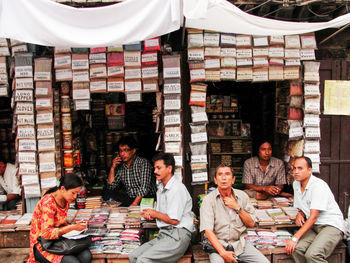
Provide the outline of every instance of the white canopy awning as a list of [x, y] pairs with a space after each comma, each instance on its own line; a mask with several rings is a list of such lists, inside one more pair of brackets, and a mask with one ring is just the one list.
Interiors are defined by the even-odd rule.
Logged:
[[130, 43], [143, 40], [162, 35], [178, 30], [185, 14], [186, 20], [186, 27], [211, 30], [232, 33], [258, 35], [282, 35], [306, 33], [333, 27], [337, 28], [350, 23], [350, 13], [327, 22], [317, 23], [286, 22], [254, 16], [244, 12], [226, 0], [127, 0], [121, 3], [102, 7], [86, 8], [77, 8], [64, 5], [48, 0], [0, 0], [0, 37], [10, 38], [41, 45], [65, 47], [96, 47]]
[[337, 28], [350, 23], [350, 14], [343, 15], [327, 22], [310, 23], [306, 22], [290, 22], [264, 18], [248, 14], [226, 0], [184, 0], [184, 5], [183, 12], [186, 18], [186, 27], [192, 28], [212, 30], [220, 32], [255, 35], [286, 35], [307, 33], [329, 28]]
[[75, 47], [89, 47], [106, 46], [116, 44], [125, 44], [160, 36], [179, 29], [181, 15], [180, 0], [130, 0], [120, 3], [103, 7], [87, 8], [76, 8], [54, 2], [50, 0], [0, 0], [0, 36], [20, 40], [25, 42], [50, 46]]

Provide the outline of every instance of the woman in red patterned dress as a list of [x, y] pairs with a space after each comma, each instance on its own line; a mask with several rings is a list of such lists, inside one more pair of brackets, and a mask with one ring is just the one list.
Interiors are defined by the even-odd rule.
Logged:
[[61, 236], [73, 230], [82, 231], [88, 226], [85, 224], [76, 224], [68, 225], [66, 221], [67, 213], [70, 203], [74, 201], [82, 187], [83, 183], [80, 177], [74, 174], [66, 174], [60, 178], [58, 187], [54, 187], [48, 190], [46, 193], [37, 204], [33, 213], [30, 235], [30, 255], [28, 263], [34, 263], [38, 261], [44, 263], [60, 263], [82, 263], [91, 262], [91, 252], [87, 249], [76, 255], [58, 255], [52, 254], [43, 250], [40, 244], [37, 240], [40, 235], [45, 239], [57, 239]]

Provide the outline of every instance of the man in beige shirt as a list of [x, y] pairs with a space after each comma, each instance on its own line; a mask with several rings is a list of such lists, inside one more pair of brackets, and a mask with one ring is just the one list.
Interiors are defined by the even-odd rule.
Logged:
[[247, 227], [252, 228], [255, 224], [255, 211], [250, 202], [248, 195], [241, 190], [233, 189], [232, 186], [235, 180], [231, 167], [224, 165], [220, 165], [217, 169], [214, 180], [218, 187], [217, 189], [213, 191], [204, 199], [200, 209], [200, 232], [205, 231], [205, 235], [217, 252], [209, 255], [211, 263], [235, 262], [254, 262], [265, 263], [269, 262], [253, 245], [245, 241], [245, 237], [247, 234]]

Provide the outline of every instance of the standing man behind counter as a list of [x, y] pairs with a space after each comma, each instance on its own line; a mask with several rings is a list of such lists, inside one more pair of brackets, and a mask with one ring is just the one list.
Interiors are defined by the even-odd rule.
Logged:
[[139, 157], [136, 153], [136, 142], [133, 137], [129, 136], [120, 139], [118, 143], [119, 152], [113, 161], [107, 181], [107, 185], [103, 196], [104, 200], [112, 199], [121, 202], [121, 206], [131, 206], [138, 205], [141, 201], [142, 197], [154, 197], [156, 192], [155, 178], [153, 174], [153, 170], [151, 164], [147, 159]]
[[270, 196], [282, 195], [288, 197], [292, 195], [285, 193], [281, 193], [283, 186], [286, 182], [285, 168], [282, 160], [272, 157], [272, 148], [270, 143], [266, 140], [259, 144], [258, 153], [258, 157], [253, 157], [245, 161], [244, 166], [243, 178], [242, 181], [245, 185], [247, 194], [251, 197], [254, 197], [259, 200], [263, 200], [268, 198]]

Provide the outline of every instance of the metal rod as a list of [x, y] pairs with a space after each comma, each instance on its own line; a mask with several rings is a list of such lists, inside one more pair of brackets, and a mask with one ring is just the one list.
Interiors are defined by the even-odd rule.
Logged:
[[186, 25], [186, 18], [184, 15], [183, 24], [182, 36], [181, 47], [184, 48], [185, 35]]
[[320, 45], [327, 41], [331, 38], [338, 34], [350, 26], [350, 23], [346, 25], [341, 28], [329, 36], [327, 37], [318, 44]]

